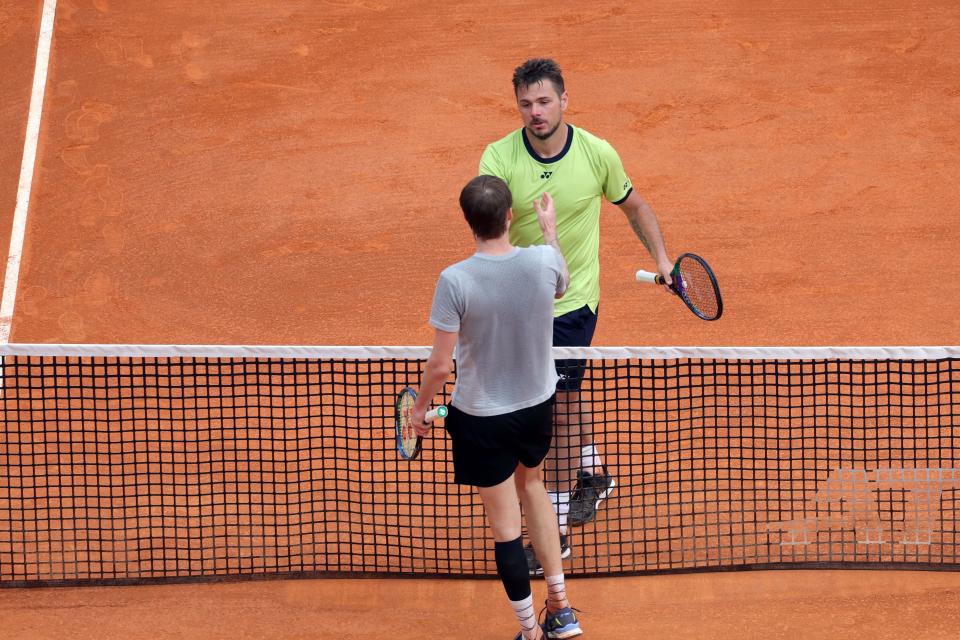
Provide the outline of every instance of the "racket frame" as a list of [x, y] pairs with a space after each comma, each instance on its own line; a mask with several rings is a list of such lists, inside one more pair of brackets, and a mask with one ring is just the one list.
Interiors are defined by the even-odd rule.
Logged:
[[[422, 436], [417, 435], [415, 445], [413, 451], [409, 453], [404, 445], [403, 429], [404, 423], [404, 418], [401, 405], [405, 397], [410, 397], [414, 402], [417, 397], [416, 391], [411, 387], [407, 386], [398, 393], [395, 404], [395, 424], [397, 449], [401, 458], [405, 460], [412, 461], [418, 457], [422, 448]], [[437, 419], [446, 417], [448, 412], [446, 406], [442, 405], [428, 411], [425, 416], [425, 421], [429, 423]]]
[[[716, 277], [709, 265], [702, 257], [692, 253], [684, 253], [677, 259], [671, 274], [673, 282], [668, 286], [696, 316], [706, 321], [713, 321], [719, 319], [723, 312], [723, 303]], [[686, 259], [691, 259], [699, 263], [706, 273], [714, 292], [717, 303], [717, 311], [715, 315], [711, 316], [704, 313], [691, 301], [686, 291], [683, 280], [680, 274], [680, 264]], [[665, 280], [661, 275], [643, 270], [638, 270], [635, 276], [638, 282], [662, 285], [665, 284]]]

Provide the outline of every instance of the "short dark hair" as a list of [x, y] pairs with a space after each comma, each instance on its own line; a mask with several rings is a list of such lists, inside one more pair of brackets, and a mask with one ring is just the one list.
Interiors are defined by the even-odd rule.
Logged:
[[512, 80], [515, 94], [523, 87], [527, 87], [547, 79], [552, 82], [559, 95], [565, 91], [563, 77], [559, 66], [554, 60], [547, 58], [534, 58], [527, 61], [515, 69]]
[[465, 218], [474, 234], [478, 239], [485, 240], [495, 239], [503, 235], [507, 228], [507, 214], [512, 205], [512, 197], [508, 186], [503, 180], [494, 176], [482, 175], [474, 178], [463, 188], [460, 195], [459, 202]]

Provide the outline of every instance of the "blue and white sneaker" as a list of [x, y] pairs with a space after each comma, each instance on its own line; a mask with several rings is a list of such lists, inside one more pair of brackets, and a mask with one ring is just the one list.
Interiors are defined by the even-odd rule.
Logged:
[[555, 612], [547, 612], [545, 623], [542, 626], [548, 639], [564, 639], [579, 636], [583, 634], [582, 630], [573, 609], [568, 607]]

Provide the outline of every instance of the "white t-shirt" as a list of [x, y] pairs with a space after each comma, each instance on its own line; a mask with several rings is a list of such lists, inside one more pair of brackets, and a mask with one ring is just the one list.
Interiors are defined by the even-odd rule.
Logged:
[[555, 391], [558, 378], [551, 353], [555, 294], [564, 292], [563, 257], [549, 245], [515, 249], [507, 254], [495, 256], [476, 254], [445, 269], [441, 274], [436, 288], [430, 319], [431, 327], [459, 334], [456, 352], [457, 380], [450, 403], [465, 413], [478, 416], [499, 415], [536, 405], [548, 399]]

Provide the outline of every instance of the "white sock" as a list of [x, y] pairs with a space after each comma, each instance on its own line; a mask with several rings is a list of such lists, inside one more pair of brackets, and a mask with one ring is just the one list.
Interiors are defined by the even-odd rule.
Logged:
[[567, 523], [569, 508], [570, 496], [570, 492], [558, 492], [548, 491], [549, 495], [555, 511], [558, 517], [558, 522], [560, 533], [565, 535], [567, 531]]
[[581, 448], [581, 468], [588, 473], [593, 473], [594, 468], [602, 468], [602, 460], [594, 444], [590, 445], [586, 445]]
[[547, 585], [547, 600], [548, 610], [552, 611], [556, 611], [564, 606], [568, 606], [566, 602], [565, 583], [564, 574], [544, 578]]
[[514, 610], [521, 627], [522, 636], [529, 640], [534, 640], [537, 636], [537, 620], [533, 603], [533, 594], [524, 599], [519, 601], [509, 601]]

